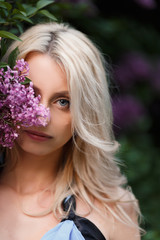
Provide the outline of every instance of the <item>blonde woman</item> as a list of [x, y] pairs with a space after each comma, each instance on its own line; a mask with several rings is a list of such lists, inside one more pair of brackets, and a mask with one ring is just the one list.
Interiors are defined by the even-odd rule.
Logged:
[[41, 103], [50, 109], [50, 119], [46, 127], [21, 127], [18, 139], [12, 149], [7, 149], [2, 157], [3, 165], [0, 180], [0, 239], [9, 240], [13, 239], [20, 240], [90, 240], [139, 240], [140, 236], [137, 219], [139, 210], [135, 196], [123, 187], [126, 182], [125, 177], [121, 175], [120, 170], [115, 160], [114, 156], [118, 148], [118, 144], [114, 139], [112, 131], [112, 112], [106, 77], [104, 60], [98, 49], [94, 45], [84, 34], [64, 24], [52, 23], [40, 24], [29, 29], [21, 36], [22, 42], [14, 42], [4, 60], [17, 45], [19, 49], [18, 59], [24, 58], [30, 66], [29, 77], [34, 85], [35, 94], [41, 94]]

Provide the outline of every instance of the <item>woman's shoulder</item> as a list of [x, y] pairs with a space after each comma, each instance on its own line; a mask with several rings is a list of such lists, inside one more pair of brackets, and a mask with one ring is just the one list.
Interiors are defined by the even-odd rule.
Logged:
[[97, 211], [94, 209], [91, 210], [89, 206], [83, 201], [79, 199], [76, 199], [76, 213], [77, 215], [85, 217], [85, 219], [87, 219], [95, 225], [103, 235], [105, 238], [107, 240], [109, 239], [109, 234], [111, 226], [109, 219], [105, 219], [101, 214], [103, 211], [103, 207], [99, 202], [98, 200], [94, 200], [94, 203], [95, 207], [100, 211]]
[[123, 221], [123, 216], [121, 221], [115, 218], [115, 230], [113, 233], [113, 239], [118, 240], [129, 240], [127, 239], [134, 240], [139, 240], [140, 238], [140, 230], [138, 220], [139, 212], [139, 208], [137, 200], [132, 192], [131, 192], [127, 190], [120, 190], [120, 191], [125, 194], [121, 197], [121, 201], [120, 201], [117, 206], [121, 209], [122, 215], [126, 215], [125, 224]]
[[140, 233], [138, 223], [139, 209], [138, 202], [135, 196], [131, 190], [130, 188], [125, 189], [119, 187], [117, 190], [117, 195], [118, 199], [115, 212], [117, 211], [117, 208], [119, 210], [118, 217], [115, 216], [114, 219], [114, 228], [111, 234], [111, 239], [116, 240], [129, 240], [127, 239], [134, 240], [139, 240], [140, 238]]
[[118, 188], [117, 189], [117, 193], [118, 205], [120, 205], [126, 213], [130, 214], [129, 215], [133, 213], [134, 214], [135, 212], [139, 212], [138, 201], [135, 196], [131, 190], [131, 188], [129, 187], [125, 189], [120, 187]]
[[[119, 188], [117, 190], [117, 198], [118, 200], [116, 205], [112, 203], [108, 203], [108, 209], [105, 208], [103, 203], [99, 203], [101, 202], [97, 200], [94, 201], [94, 205], [97, 209], [92, 209], [90, 212], [88, 207], [83, 201], [79, 200], [75, 201], [77, 202], [77, 210], [78, 214], [85, 215], [86, 212], [88, 212], [85, 217], [95, 224], [102, 233], [107, 240], [111, 239], [116, 240], [129, 240], [127, 239], [134, 240], [138, 240], [140, 239], [139, 234], [137, 216], [136, 209], [138, 208], [137, 205], [137, 201], [133, 193], [127, 189]], [[123, 221], [124, 216], [128, 218], [127, 225], [125, 222], [126, 220]]]

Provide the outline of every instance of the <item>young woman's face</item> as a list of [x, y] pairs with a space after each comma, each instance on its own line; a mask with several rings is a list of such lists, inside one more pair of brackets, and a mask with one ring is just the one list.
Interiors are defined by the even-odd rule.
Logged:
[[25, 151], [38, 155], [46, 155], [61, 151], [65, 143], [67, 143], [72, 136], [71, 127], [71, 115], [69, 105], [70, 105], [70, 101], [67, 83], [66, 76], [58, 64], [49, 56], [45, 54], [37, 53], [31, 53], [27, 59], [30, 69], [29, 73], [29, 77], [33, 82], [36, 95], [41, 94], [41, 103], [50, 108], [50, 121], [46, 127], [36, 127], [22, 128], [20, 135], [17, 141], [19, 146]]

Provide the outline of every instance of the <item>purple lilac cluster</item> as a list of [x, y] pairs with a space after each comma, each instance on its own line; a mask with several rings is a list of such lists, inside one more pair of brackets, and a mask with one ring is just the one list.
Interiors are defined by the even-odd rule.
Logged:
[[132, 52], [132, 53], [125, 54], [120, 60], [117, 67], [115, 68], [114, 73], [115, 78], [121, 89], [128, 90], [132, 88], [135, 84], [137, 82], [144, 82], [152, 78], [153, 69], [152, 65], [148, 59], [144, 56], [141, 54], [136, 52]]
[[[120, 88], [121, 92], [118, 96], [114, 96], [112, 99], [113, 112], [114, 118], [114, 130], [116, 134], [120, 134], [125, 130], [131, 129], [143, 119], [147, 116], [148, 112], [143, 101], [143, 96], [136, 95], [137, 91], [134, 89], [139, 89], [139, 87], [147, 86], [147, 87], [151, 85], [152, 87], [156, 86], [158, 91], [158, 77], [158, 71], [152, 71], [154, 70], [153, 66], [147, 57], [140, 53], [136, 52], [132, 52], [126, 54], [122, 56], [118, 65], [114, 70], [114, 76], [117, 83]], [[152, 77], [154, 72], [154, 78]]]
[[122, 129], [124, 130], [134, 126], [134, 124], [140, 120], [146, 113], [146, 111], [142, 103], [136, 98], [130, 95], [120, 95], [122, 96], [115, 97], [112, 99], [112, 103], [114, 119], [114, 129], [116, 133], [120, 133]]
[[156, 8], [157, 6], [157, 4], [155, 0], [133, 0], [141, 6], [145, 8], [152, 9]]
[[16, 65], [14, 66], [13, 71], [8, 65], [5, 71], [2, 67], [0, 70], [0, 143], [3, 147], [7, 147], [12, 148], [15, 140], [18, 136], [18, 129], [21, 127], [42, 126], [46, 126], [49, 119], [49, 109], [44, 106], [45, 105], [40, 104], [40, 95], [36, 96], [35, 95], [32, 82], [29, 82], [27, 85], [25, 84], [26, 78], [29, 72], [29, 66], [27, 62], [22, 59], [16, 61]]

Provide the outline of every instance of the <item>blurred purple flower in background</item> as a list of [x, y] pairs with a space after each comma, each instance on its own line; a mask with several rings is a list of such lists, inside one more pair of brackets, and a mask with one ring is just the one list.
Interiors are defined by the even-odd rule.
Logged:
[[157, 6], [157, 4], [155, 0], [133, 0], [140, 5], [145, 8], [152, 9], [156, 8]]
[[124, 95], [126, 96], [117, 96], [112, 99], [113, 114], [114, 120], [114, 126], [115, 132], [119, 132], [119, 131], [127, 129], [135, 124], [144, 116], [146, 111], [144, 107], [140, 101], [132, 96], [128, 95]]
[[88, 16], [95, 16], [97, 15], [99, 11], [96, 5], [93, 0], [56, 0], [56, 2], [65, 3], [71, 4], [75, 6], [80, 7], [80, 5], [84, 7], [84, 6], [86, 7], [86, 11], [82, 13], [84, 14], [84, 13]]
[[146, 57], [145, 57], [139, 53], [135, 53], [129, 53], [123, 56], [120, 61], [118, 65], [114, 70], [114, 76], [116, 81], [119, 85], [121, 87], [124, 89], [126, 89], [130, 88], [134, 85], [136, 81], [140, 81], [145, 80], [150, 78], [152, 73], [152, 66]]

